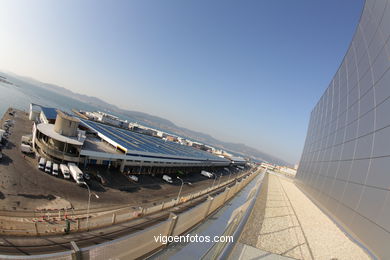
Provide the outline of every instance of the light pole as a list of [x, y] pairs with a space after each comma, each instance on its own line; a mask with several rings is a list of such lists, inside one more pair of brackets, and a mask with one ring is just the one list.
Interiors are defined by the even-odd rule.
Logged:
[[180, 195], [182, 190], [183, 184], [184, 186], [184, 181], [179, 177], [177, 175], [177, 179], [178, 179], [182, 182], [178, 195], [176, 202], [176, 204], [178, 204]]
[[223, 175], [221, 172], [217, 186], [219, 186], [221, 179]]
[[217, 176], [213, 173], [212, 173], [214, 177], [214, 178], [212, 185], [212, 189], [214, 186], [215, 182], [217, 178], [217, 177], [214, 176]]
[[229, 174], [228, 181], [230, 181], [230, 176], [231, 178], [232, 171], [228, 171], [231, 172]]
[[[89, 216], [90, 218], [89, 214], [90, 204], [91, 194], [90, 189], [87, 183], [85, 183], [87, 187], [89, 195], [88, 193], [88, 199], [87, 214], [87, 230], [89, 230]], [[94, 195], [98, 200], [99, 196], [98, 195], [94, 193]]]

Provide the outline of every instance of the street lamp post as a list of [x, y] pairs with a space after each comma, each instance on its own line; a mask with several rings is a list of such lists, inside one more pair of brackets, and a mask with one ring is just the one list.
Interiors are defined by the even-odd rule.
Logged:
[[184, 185], [184, 181], [179, 177], [177, 175], [177, 179], [178, 179], [182, 182], [178, 195], [176, 202], [177, 205], [179, 201], [179, 200], [183, 185]]
[[214, 178], [211, 188], [213, 188], [216, 180], [215, 174], [213, 173]]
[[[91, 194], [90, 189], [87, 183], [85, 183], [87, 187], [88, 191], [88, 198], [87, 213], [87, 230], [89, 230], [89, 219], [90, 215], [89, 214], [90, 206]], [[96, 194], [94, 194], [96, 198], [98, 198], [100, 197]]]
[[217, 186], [219, 186], [221, 179], [223, 175], [221, 172]]
[[232, 172], [233, 171], [230, 171], [228, 179], [229, 182], [231, 177]]

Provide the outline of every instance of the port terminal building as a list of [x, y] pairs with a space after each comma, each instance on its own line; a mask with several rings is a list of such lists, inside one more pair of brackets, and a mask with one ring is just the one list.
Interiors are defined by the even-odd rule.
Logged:
[[156, 137], [143, 134], [95, 121], [72, 115], [57, 109], [30, 104], [30, 120], [34, 121], [33, 130], [33, 147], [39, 154], [59, 163], [73, 162], [85, 167], [89, 165], [105, 165], [109, 167], [117, 167], [123, 172], [142, 172], [138, 169], [143, 168], [143, 173], [169, 173], [177, 170], [189, 168], [197, 169], [245, 165], [246, 161], [242, 158], [238, 157], [227, 159], [199, 149]]

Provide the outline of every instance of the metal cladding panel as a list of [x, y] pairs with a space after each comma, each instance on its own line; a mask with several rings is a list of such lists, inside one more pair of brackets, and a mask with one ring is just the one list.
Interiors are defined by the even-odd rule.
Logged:
[[366, 0], [359, 23], [349, 48], [340, 67], [311, 114], [307, 135], [297, 175], [297, 179], [300, 186], [341, 224], [354, 237], [380, 259], [390, 259], [390, 200], [390, 40], [390, 2], [385, 0]]

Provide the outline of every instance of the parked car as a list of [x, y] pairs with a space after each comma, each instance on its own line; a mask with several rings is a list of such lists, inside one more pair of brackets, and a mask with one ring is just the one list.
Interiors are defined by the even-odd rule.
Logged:
[[129, 175], [128, 177], [131, 181], [138, 182], [138, 177], [134, 175]]
[[0, 142], [3, 147], [6, 145], [8, 141], [7, 138], [3, 136], [1, 139], [1, 142]]
[[108, 182], [106, 180], [102, 175], [98, 174], [97, 174], [97, 177], [100, 183], [104, 185]]
[[83, 175], [84, 179], [89, 181], [90, 179], [91, 181], [91, 177], [89, 173], [84, 173]]
[[163, 175], [162, 179], [165, 181], [169, 183], [173, 183], [172, 178], [171, 177], [167, 175]]
[[64, 164], [60, 164], [60, 169], [64, 177], [64, 179], [70, 179], [70, 172], [68, 167], [66, 167], [68, 166]]
[[39, 169], [44, 171], [45, 169], [46, 163], [46, 159], [42, 157], [41, 157], [39, 161], [38, 168]]
[[203, 170], [201, 171], [201, 175], [206, 176], [204, 177], [210, 178], [210, 179], [214, 177], [215, 176], [211, 173]]
[[3, 125], [3, 127], [7, 127], [8, 128], [12, 126], [11, 122], [4, 122]]

